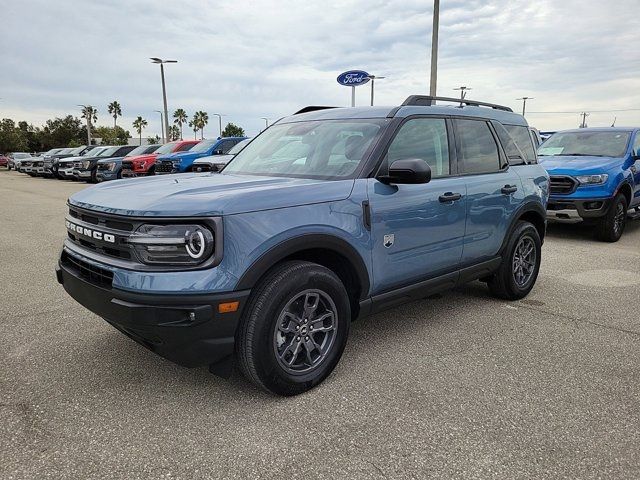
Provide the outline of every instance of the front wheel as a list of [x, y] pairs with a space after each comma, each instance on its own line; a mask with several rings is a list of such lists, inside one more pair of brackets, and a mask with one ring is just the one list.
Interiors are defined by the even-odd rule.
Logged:
[[599, 240], [607, 242], [617, 242], [621, 237], [624, 231], [626, 224], [628, 204], [624, 194], [618, 194], [605, 216], [601, 219], [599, 221], [596, 228], [596, 235]]
[[504, 252], [502, 262], [497, 272], [488, 279], [488, 286], [492, 294], [497, 297], [509, 300], [515, 300], [523, 298], [530, 292], [534, 285], [538, 275], [541, 261], [541, 241], [538, 231], [531, 223], [524, 221], [519, 221], [513, 231]]
[[342, 282], [331, 270], [311, 262], [291, 261], [277, 266], [256, 287], [243, 315], [236, 338], [236, 352], [239, 365], [245, 376], [264, 389], [275, 394], [288, 396], [302, 393], [321, 383], [333, 370], [341, 357], [347, 340], [351, 319], [349, 298]]

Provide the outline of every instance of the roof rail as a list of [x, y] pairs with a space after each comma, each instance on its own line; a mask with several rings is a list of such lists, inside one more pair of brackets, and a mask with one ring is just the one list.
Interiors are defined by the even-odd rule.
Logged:
[[504, 111], [513, 112], [513, 111], [510, 107], [494, 104], [472, 100], [455, 98], [419, 95], [410, 95], [402, 104], [402, 106], [430, 106], [435, 105], [435, 101], [451, 102], [471, 106], [482, 106]]
[[338, 108], [339, 107], [329, 106], [307, 106], [292, 114], [296, 115], [309, 112], [321, 110], [328, 109]]

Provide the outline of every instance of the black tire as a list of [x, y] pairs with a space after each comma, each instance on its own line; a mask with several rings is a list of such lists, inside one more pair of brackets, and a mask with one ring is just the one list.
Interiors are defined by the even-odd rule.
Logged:
[[603, 218], [599, 220], [596, 226], [596, 238], [602, 241], [609, 242], [617, 242], [621, 237], [624, 231], [626, 224], [628, 206], [626, 198], [621, 192], [615, 198], [611, 206]]
[[[277, 266], [261, 280], [254, 290], [246, 307], [236, 335], [236, 354], [241, 371], [246, 377], [265, 390], [278, 395], [288, 396], [300, 394], [319, 384], [333, 371], [343, 352], [348, 336], [351, 320], [350, 302], [344, 286], [340, 280], [331, 270], [312, 262], [290, 261]], [[284, 314], [299, 308], [301, 315]], [[331, 325], [321, 321], [324, 316]], [[316, 332], [311, 333], [315, 324]], [[282, 333], [286, 326], [287, 334]], [[329, 315], [331, 309], [333, 316]]]
[[[539, 271], [541, 260], [541, 241], [538, 231], [530, 222], [520, 221], [515, 226], [504, 252], [502, 263], [497, 272], [489, 278], [487, 282], [490, 292], [496, 297], [509, 300], [517, 300], [526, 297], [535, 284]], [[528, 252], [529, 247], [532, 247], [531, 253], [533, 257], [523, 255], [521, 248]]]
[[116, 179], [122, 179], [122, 169], [118, 170], [118, 171], [116, 175]]

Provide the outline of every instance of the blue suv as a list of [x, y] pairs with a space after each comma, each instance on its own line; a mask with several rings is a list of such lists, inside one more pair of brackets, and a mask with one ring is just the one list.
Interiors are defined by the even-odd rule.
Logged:
[[177, 152], [159, 156], [156, 160], [155, 173], [159, 175], [173, 173], [178, 173], [191, 172], [194, 161], [200, 158], [215, 155], [223, 155], [227, 154], [229, 150], [247, 137], [226, 137], [222, 138], [203, 140], [187, 151]]
[[548, 171], [551, 181], [548, 214], [549, 219], [561, 221], [583, 221], [594, 225], [597, 238], [610, 242], [618, 241], [623, 234], [628, 216], [634, 218], [639, 216], [640, 204], [640, 128], [611, 128], [592, 128], [571, 130], [555, 133], [539, 149], [540, 163]]
[[464, 107], [436, 105], [433, 97], [411, 96], [399, 107], [332, 108], [309, 107], [272, 125], [245, 147], [221, 172], [109, 182], [76, 193], [68, 200], [67, 235], [57, 269], [58, 280], [73, 298], [130, 337], [160, 355], [184, 366], [208, 365], [213, 373], [228, 375], [234, 356], [245, 375], [264, 389], [282, 395], [294, 395], [314, 387], [329, 375], [341, 357], [353, 319], [479, 279], [485, 282], [496, 297], [513, 300], [525, 297], [534, 286], [540, 265], [549, 183], [548, 174], [538, 164], [525, 118], [504, 107], [464, 99]]

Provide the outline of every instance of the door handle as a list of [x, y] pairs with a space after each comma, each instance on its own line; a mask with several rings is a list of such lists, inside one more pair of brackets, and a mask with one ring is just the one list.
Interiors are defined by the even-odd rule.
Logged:
[[439, 196], [439, 201], [442, 203], [451, 202], [459, 200], [462, 198], [462, 195], [459, 193], [446, 192], [445, 194]]
[[501, 189], [501, 193], [507, 195], [514, 193], [517, 191], [517, 186], [513, 185], [506, 185]]

